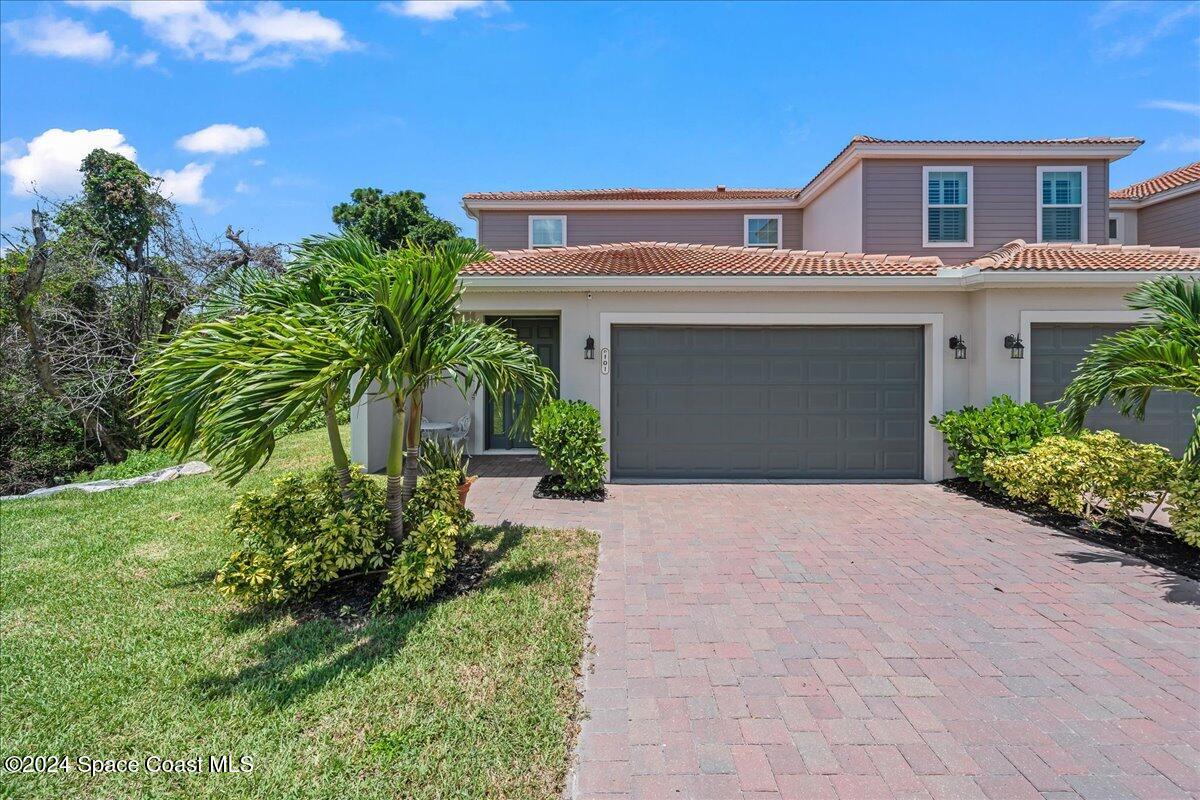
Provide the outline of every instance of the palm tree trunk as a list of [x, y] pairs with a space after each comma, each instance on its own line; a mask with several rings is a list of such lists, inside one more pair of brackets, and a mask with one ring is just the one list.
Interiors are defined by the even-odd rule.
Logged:
[[327, 433], [329, 438], [333, 463], [337, 472], [338, 481], [341, 489], [343, 500], [349, 499], [350, 471], [349, 460], [341, 438], [336, 416], [336, 401], [331, 388], [326, 388], [324, 402], [324, 411]]
[[423, 409], [423, 392], [419, 389], [412, 394], [405, 433], [405, 442], [406, 450], [403, 471], [402, 495], [406, 503], [410, 500], [415, 492], [419, 469], [419, 460], [421, 425]]
[[404, 541], [404, 522], [403, 518], [405, 499], [402, 491], [403, 483], [405, 428], [405, 399], [401, 397], [393, 398], [393, 415], [387, 465], [387, 492], [388, 532], [398, 548]]

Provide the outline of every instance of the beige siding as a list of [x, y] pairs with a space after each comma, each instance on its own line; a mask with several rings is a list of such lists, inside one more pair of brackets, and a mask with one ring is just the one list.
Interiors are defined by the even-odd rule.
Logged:
[[[783, 214], [783, 247], [793, 249], [802, 249], [802, 219], [800, 210], [739, 209], [677, 210], [538, 211], [536, 215], [564, 214], [567, 218], [567, 245], [572, 246], [637, 241], [653, 241], [742, 246], [744, 242], [744, 214]], [[528, 221], [531, 211], [479, 211], [478, 238], [481, 245], [488, 250], [524, 249], [528, 247]]]
[[1187, 195], [1175, 198], [1142, 208], [1138, 211], [1137, 234], [1137, 244], [1146, 245], [1200, 247], [1200, 191]]
[[953, 164], [974, 167], [974, 246], [970, 248], [924, 248], [923, 241], [922, 166], [937, 165], [937, 161], [868, 159], [864, 161], [864, 230], [863, 243], [865, 252], [939, 256], [946, 264], [956, 264], [984, 254], [1014, 239], [1036, 242], [1037, 192], [1036, 168], [1040, 166], [1082, 165], [1087, 167], [1088, 242], [1107, 243], [1108, 196], [1108, 165], [1106, 161], [962, 160]]

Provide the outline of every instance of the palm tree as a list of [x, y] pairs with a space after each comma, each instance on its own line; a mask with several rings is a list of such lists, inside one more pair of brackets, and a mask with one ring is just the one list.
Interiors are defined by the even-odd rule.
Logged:
[[[1149, 321], [1098, 340], [1077, 367], [1076, 376], [1065, 392], [1061, 404], [1065, 416], [1064, 425], [1068, 433], [1080, 430], [1088, 411], [1109, 397], [1122, 413], [1143, 420], [1147, 403], [1153, 391], [1200, 393], [1200, 282], [1176, 276], [1167, 276], [1143, 284], [1125, 297], [1132, 309], [1148, 312]], [[1183, 457], [1185, 463], [1200, 461], [1200, 406], [1194, 416], [1196, 423]]]
[[528, 426], [540, 403], [554, 393], [554, 374], [539, 361], [534, 349], [503, 328], [464, 317], [458, 310], [462, 298], [461, 271], [464, 265], [490, 257], [467, 239], [441, 243], [431, 249], [408, 247], [380, 253], [369, 240], [346, 234], [339, 252], [340, 266], [329, 274], [338, 294], [356, 297], [371, 310], [358, 321], [363, 368], [356, 394], [360, 395], [371, 382], [391, 401], [393, 418], [387, 463], [387, 491], [390, 533], [398, 543], [403, 537], [403, 508], [415, 489], [419, 461], [420, 427], [424, 393], [433, 383], [448, 382], [457, 387], [465, 399], [480, 386], [497, 398], [509, 392], [523, 392], [527, 399], [513, 425], [517, 430]]

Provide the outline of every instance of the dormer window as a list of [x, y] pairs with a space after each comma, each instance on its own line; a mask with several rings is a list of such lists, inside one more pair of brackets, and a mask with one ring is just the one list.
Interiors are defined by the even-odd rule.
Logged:
[[972, 167], [928, 167], [923, 167], [924, 247], [973, 247], [973, 200], [974, 192]]
[[1038, 191], [1037, 220], [1039, 242], [1087, 242], [1086, 229], [1087, 211], [1086, 194], [1087, 174], [1086, 167], [1037, 167]]
[[529, 248], [561, 247], [566, 246], [566, 216], [529, 216]]
[[779, 248], [782, 238], [782, 215], [744, 215], [744, 245], [748, 247]]

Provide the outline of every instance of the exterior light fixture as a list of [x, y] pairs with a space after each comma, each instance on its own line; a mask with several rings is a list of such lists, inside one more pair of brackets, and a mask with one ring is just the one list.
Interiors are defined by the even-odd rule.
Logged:
[[1005, 348], [1010, 350], [1010, 358], [1015, 359], [1023, 359], [1024, 355], [1025, 347], [1019, 335], [1006, 335], [1003, 343]]
[[964, 338], [960, 335], [954, 335], [949, 340], [949, 346], [954, 352], [954, 356], [956, 360], [962, 360], [966, 358], [967, 350]]
[[595, 345], [593, 337], [589, 336], [586, 338], [584, 354], [585, 360], [593, 360], [595, 357]]

